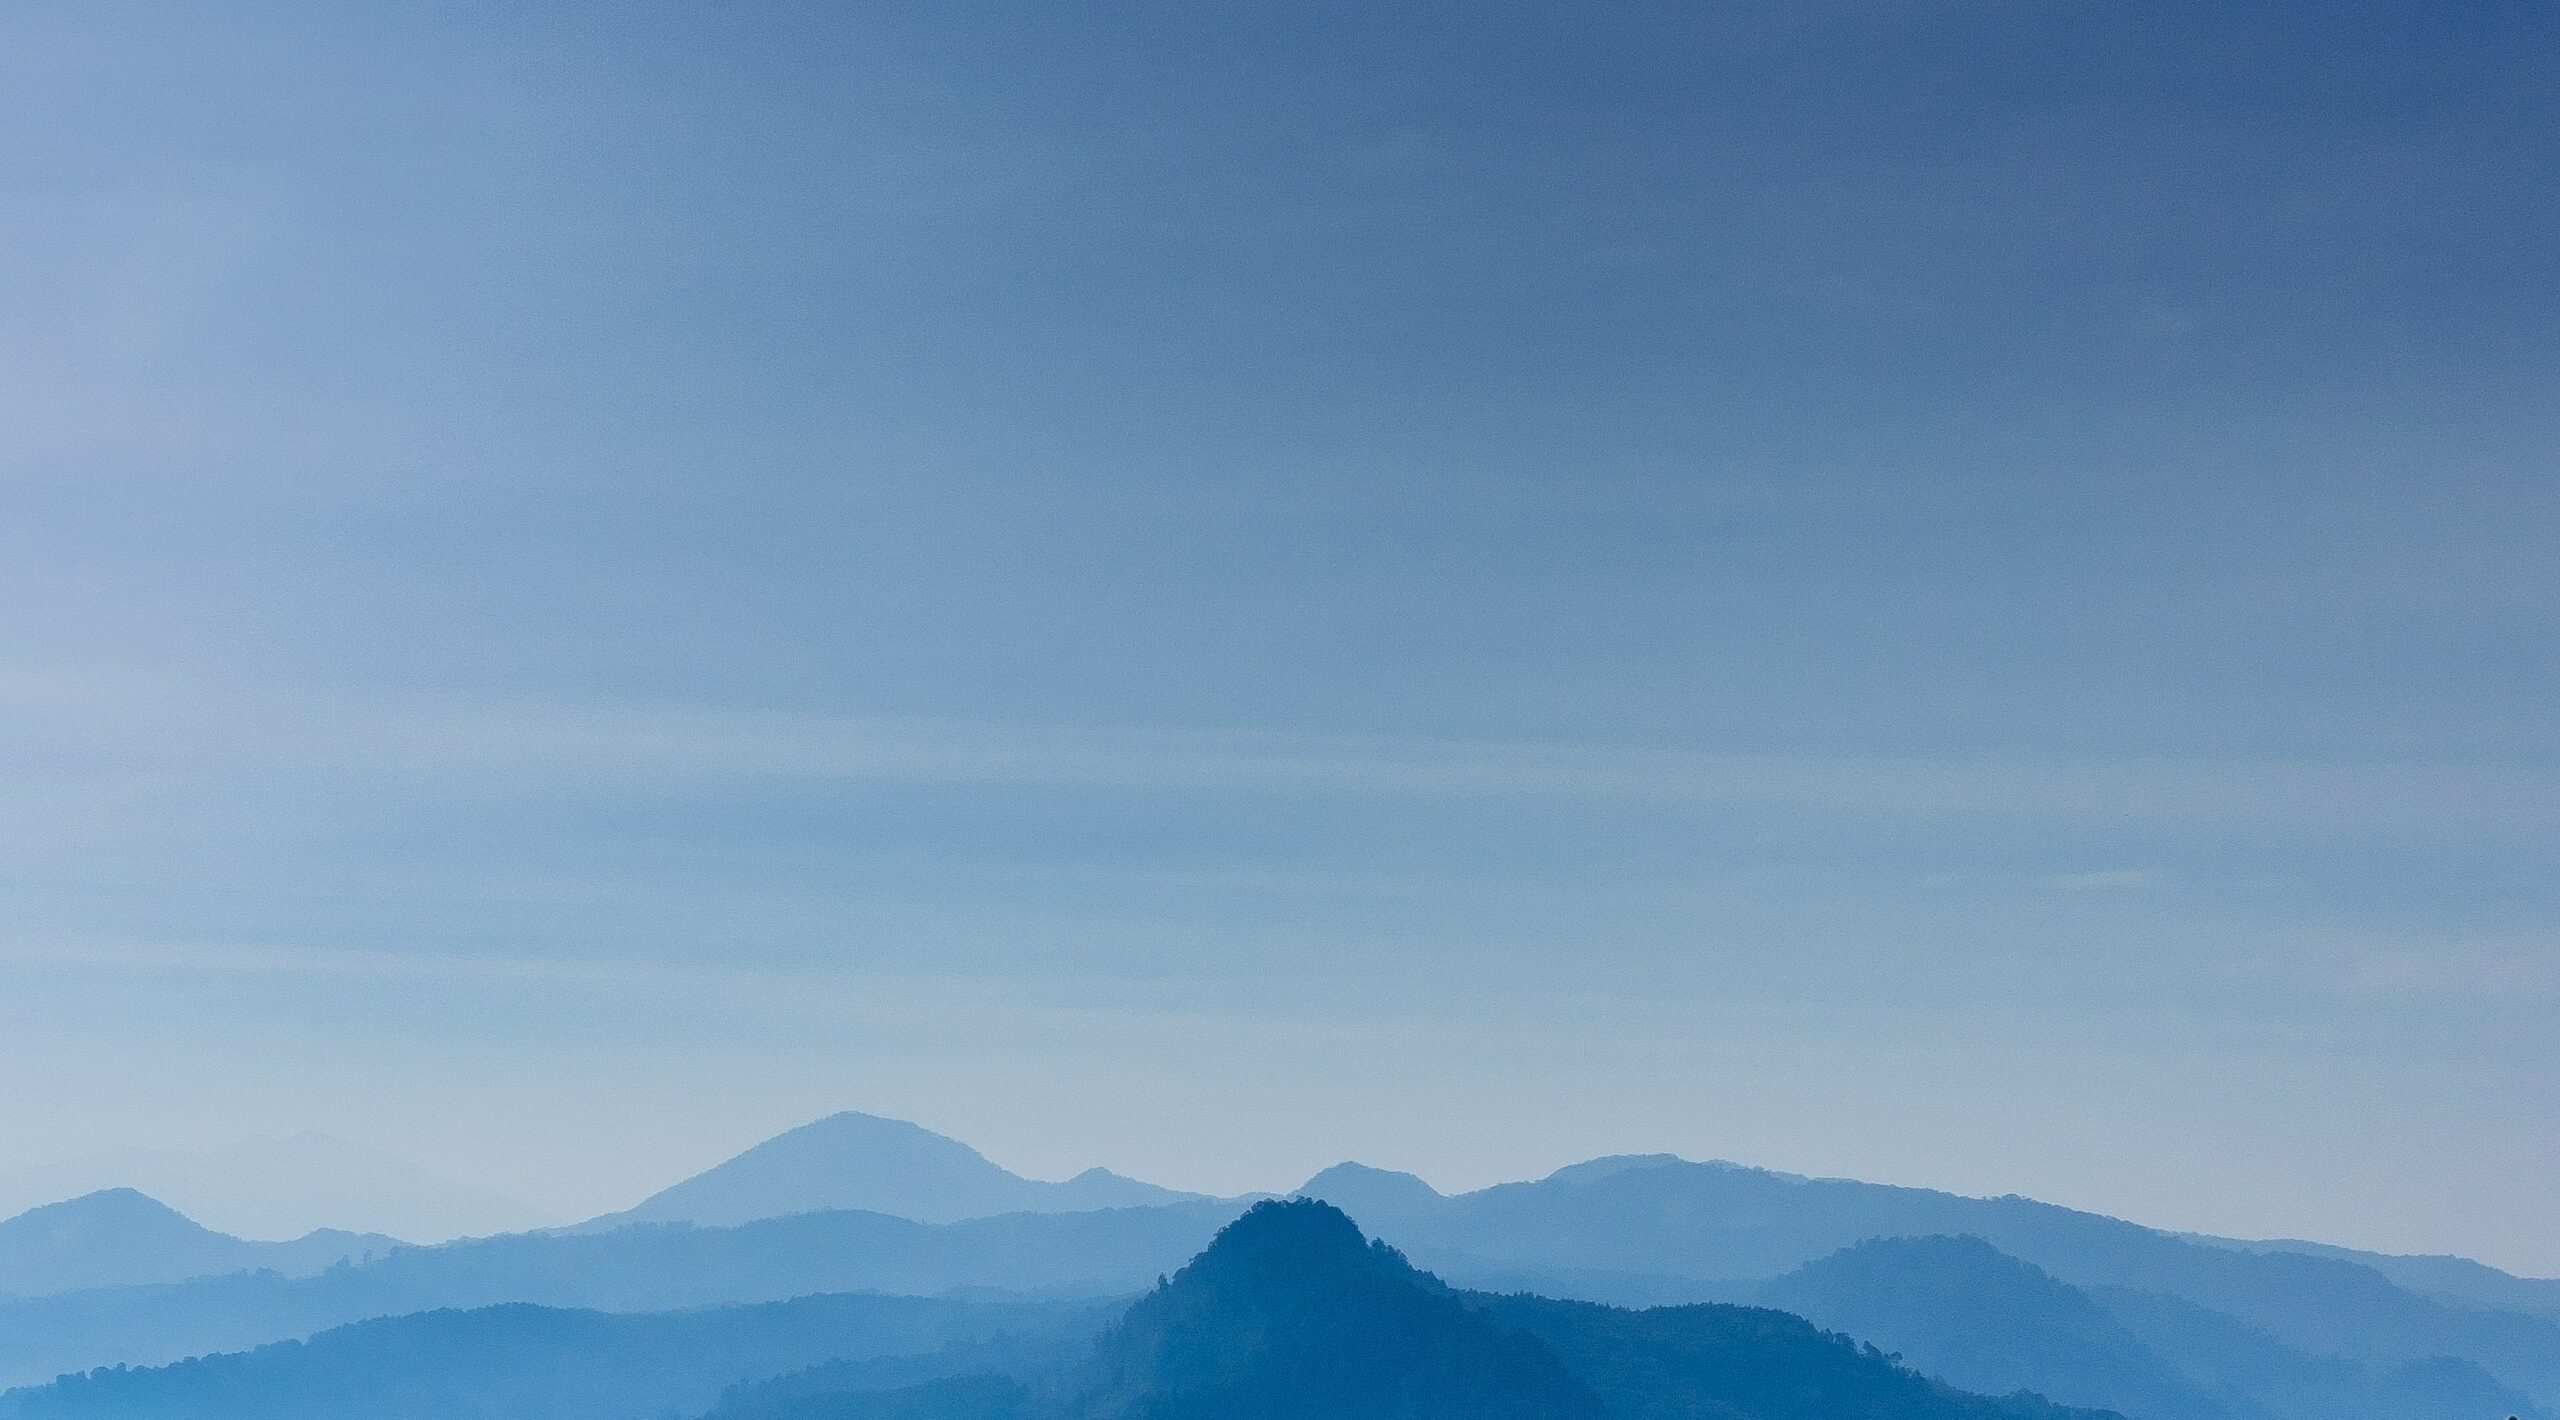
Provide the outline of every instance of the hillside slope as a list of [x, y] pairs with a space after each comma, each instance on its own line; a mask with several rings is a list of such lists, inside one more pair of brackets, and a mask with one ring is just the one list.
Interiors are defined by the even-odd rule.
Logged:
[[828, 1361], [946, 1351], [999, 1337], [1075, 1340], [1091, 1335], [1111, 1312], [1092, 1305], [999, 1304], [862, 1296], [820, 1296], [764, 1305], [645, 1315], [617, 1315], [516, 1304], [472, 1310], [444, 1310], [359, 1323], [314, 1337], [152, 1369], [103, 1370], [0, 1396], [0, 1420], [506, 1420], [632, 1420], [703, 1410], [736, 1385]]

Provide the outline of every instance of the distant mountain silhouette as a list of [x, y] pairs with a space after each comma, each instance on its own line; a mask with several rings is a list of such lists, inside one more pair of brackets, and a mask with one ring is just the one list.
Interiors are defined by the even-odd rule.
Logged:
[[1379, 1169], [1354, 1162], [1345, 1162], [1322, 1171], [1296, 1191], [1297, 1195], [1324, 1200], [1356, 1216], [1391, 1216], [1430, 1208], [1445, 1201], [1444, 1196], [1417, 1175]]
[[[1306, 1194], [1354, 1204], [1423, 1265], [1463, 1286], [1720, 1316], [1687, 1303], [1781, 1301], [1969, 1387], [2023, 1386], [2071, 1403], [2115, 1405], [2140, 1420], [2457, 1420], [2476, 1411], [2560, 1420], [2560, 1325], [2470, 1297], [2537, 1294], [2534, 1282], [2446, 1258], [2399, 1261], [2448, 1290], [2414, 1291], [2354, 1257], [2191, 1239], [2015, 1197], [1984, 1199], [1647, 1156], [1620, 1156], [1574, 1166], [1542, 1180], [1446, 1196], [1414, 1176], [1344, 1164], [1308, 1180]], [[890, 1121], [844, 1115], [779, 1138], [652, 1201], [673, 1211], [786, 1207], [783, 1215], [728, 1228], [654, 1222], [401, 1249], [356, 1265], [329, 1267], [324, 1254], [384, 1240], [315, 1238], [303, 1253], [223, 1239], [129, 1198], [85, 1205], [15, 1235], [0, 1224], [0, 1261], [33, 1290], [148, 1263], [164, 1276], [269, 1269], [0, 1301], [0, 1384], [36, 1382], [66, 1370], [243, 1349], [374, 1317], [509, 1302], [632, 1311], [759, 1302], [854, 1289], [927, 1294], [968, 1287], [1087, 1297], [1134, 1292], [1200, 1250], [1244, 1205], [1213, 1200], [1095, 1211], [1011, 1211], [943, 1225], [860, 1211], [787, 1212], [803, 1183], [874, 1194], [916, 1212], [1012, 1208], [1026, 1194], [1068, 1208], [1134, 1184], [1103, 1174], [1055, 1185], [1018, 1178], [949, 1139]], [[1904, 1247], [1860, 1247], [1882, 1237], [1924, 1240]], [[1946, 1330], [1949, 1315], [1967, 1317], [1973, 1334]]]
[[860, 1210], [937, 1223], [1023, 1212], [1074, 1212], [1202, 1200], [1096, 1168], [1059, 1183], [1031, 1180], [1005, 1170], [966, 1145], [908, 1122], [845, 1111], [786, 1132], [650, 1197], [631, 1209], [583, 1225], [591, 1229], [641, 1222], [685, 1222], [718, 1227], [823, 1210]]
[[1198, 1251], [1237, 1210], [1230, 1204], [1189, 1204], [1066, 1214], [1015, 1214], [939, 1226], [857, 1211], [799, 1215], [728, 1228], [641, 1224], [609, 1232], [527, 1234], [396, 1251], [369, 1262], [296, 1279], [265, 1272], [0, 1303], [0, 1386], [41, 1382], [63, 1372], [116, 1364], [157, 1364], [211, 1352], [240, 1350], [370, 1318], [509, 1302], [638, 1311], [779, 1300], [819, 1293], [863, 1291], [931, 1295], [962, 1289], [994, 1289], [1082, 1297], [1132, 1294]]
[[1996, 1394], [2027, 1388], [2067, 1403], [2114, 1409], [2142, 1420], [2232, 1420], [2232, 1410], [2151, 1351], [2100, 1303], [2030, 1264], [2009, 1257], [1976, 1237], [1871, 1240], [1810, 1264], [1762, 1288], [1761, 1301], [1899, 1353], [1906, 1364], [1960, 1387]]
[[110, 1189], [33, 1209], [0, 1223], [0, 1297], [35, 1297], [80, 1289], [164, 1282], [260, 1269], [295, 1277], [317, 1273], [338, 1262], [384, 1254], [399, 1244], [392, 1238], [320, 1231], [290, 1242], [253, 1242], [206, 1229], [174, 1210], [132, 1189]]
[[49, 1164], [0, 1170], [0, 1215], [109, 1189], [129, 1188], [158, 1199], [213, 1230], [251, 1239], [295, 1239], [316, 1230], [347, 1230], [425, 1243], [544, 1227], [560, 1221], [494, 1193], [458, 1185], [378, 1150], [313, 1133], [255, 1138], [207, 1152], [133, 1148], [116, 1149]]
[[2252, 1252], [2290, 1252], [2360, 1264], [2381, 1273], [2401, 1287], [2453, 1304], [2527, 1313], [2560, 1322], [2560, 1279], [2519, 1277], [2468, 1258], [2445, 1255], [2406, 1255], [2384, 1254], [2300, 1240], [2245, 1241], [2184, 1234], [2192, 1241]]
[[2237, 1319], [2302, 1352], [2362, 1357], [2378, 1370], [2447, 1356], [2463, 1358], [2547, 1409], [2560, 1408], [2560, 1324], [2544, 1317], [2421, 1296], [2359, 1261], [2192, 1241], [2116, 1219], [2016, 1197], [1984, 1199], [1845, 1180], [1817, 1180], [1724, 1164], [1638, 1156], [1592, 1161], [1537, 1180], [1444, 1197], [1409, 1188], [1375, 1189], [1374, 1172], [1318, 1175], [1359, 1186], [1372, 1225], [1404, 1242], [1417, 1262], [1468, 1284], [1502, 1277], [1591, 1275], [1689, 1279], [1709, 1294], [1730, 1293], [1872, 1238], [1970, 1234], [2081, 1289], [2115, 1287], [2171, 1295]]
[[2469, 1361], [2446, 1357], [2374, 1365], [2290, 1346], [2236, 1318], [2165, 1294], [2101, 1287], [2090, 1293], [2148, 1347], [2196, 1382], [2279, 1420], [2466, 1420], [2477, 1416], [2554, 1420], [2554, 1414]]
[[738, 1384], [832, 1361], [839, 1370], [866, 1358], [911, 1357], [883, 1374], [899, 1377], [977, 1362], [999, 1338], [1015, 1349], [1085, 1342], [1117, 1308], [858, 1296], [819, 1296], [766, 1305], [641, 1315], [619, 1315], [521, 1305], [435, 1312], [370, 1321], [239, 1354], [216, 1355], [161, 1368], [103, 1370], [0, 1396], [0, 1420], [509, 1420], [638, 1420], [701, 1412]]

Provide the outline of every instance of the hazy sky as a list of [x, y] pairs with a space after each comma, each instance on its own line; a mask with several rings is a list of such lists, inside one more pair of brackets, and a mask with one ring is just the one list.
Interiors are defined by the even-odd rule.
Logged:
[[14, 5], [0, 36], [0, 1162], [320, 1128], [571, 1215], [622, 1205], [767, 1133], [846, 1106], [918, 1119], [1048, 1177], [1098, 1162], [1178, 1186], [1282, 1189], [1346, 1155], [1466, 1187], [1630, 1149], [2051, 1199], [2179, 1227], [2469, 1254], [2560, 1274], [2560, 472], [2560, 9], [2508, 3], [1460, 4]]

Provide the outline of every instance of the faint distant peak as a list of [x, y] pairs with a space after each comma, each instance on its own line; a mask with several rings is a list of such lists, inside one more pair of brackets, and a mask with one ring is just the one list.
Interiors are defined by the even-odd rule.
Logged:
[[1444, 1196], [1423, 1179], [1411, 1173], [1381, 1169], [1348, 1160], [1322, 1170], [1295, 1191], [1298, 1197], [1323, 1200], [1356, 1213], [1415, 1206], [1425, 1206], [1444, 1201]]
[[22, 1224], [33, 1227], [57, 1227], [67, 1224], [107, 1224], [123, 1227], [139, 1225], [174, 1225], [199, 1231], [201, 1227], [178, 1210], [131, 1187], [111, 1187], [29, 1209], [0, 1223], [0, 1228], [14, 1228]]
[[1673, 1167], [1708, 1167], [1712, 1165], [1697, 1165], [1677, 1155], [1662, 1153], [1605, 1156], [1559, 1168], [1542, 1181], [1549, 1183], [1591, 1182], [1626, 1173]]
[[211, 1230], [246, 1239], [293, 1240], [320, 1229], [430, 1241], [524, 1230], [554, 1220], [509, 1198], [444, 1179], [379, 1149], [313, 1131], [251, 1137], [208, 1150], [124, 1146], [57, 1161], [0, 1170], [0, 1213], [111, 1189], [128, 1189], [158, 1200]]
[[995, 1167], [977, 1150], [960, 1141], [909, 1121], [852, 1111], [840, 1111], [778, 1134], [755, 1148], [782, 1150], [800, 1148], [889, 1147], [924, 1150]]
[[1152, 1205], [1198, 1199], [1094, 1167], [1058, 1184], [1030, 1179], [1002, 1168], [968, 1145], [914, 1123], [855, 1111], [842, 1111], [786, 1131], [645, 1199], [626, 1212], [590, 1221], [589, 1229], [635, 1222], [683, 1222], [719, 1227], [801, 1213], [835, 1210], [874, 1212], [926, 1222], [949, 1222], [1013, 1212], [1070, 1212]]

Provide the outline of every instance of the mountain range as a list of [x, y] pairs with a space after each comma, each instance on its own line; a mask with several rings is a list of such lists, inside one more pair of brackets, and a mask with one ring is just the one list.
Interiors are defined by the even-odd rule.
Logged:
[[0, 1420], [443, 1420], [633, 1420], [698, 1412], [716, 1396], [715, 1420], [837, 1420], [857, 1416], [939, 1420], [1660, 1420], [1711, 1415], [1721, 1420], [2102, 1420], [2027, 1396], [1994, 1399], [1961, 1392], [1896, 1365], [1881, 1353], [1776, 1311], [1715, 1305], [1633, 1312], [1590, 1304], [1461, 1292], [1418, 1270], [1329, 1205], [1306, 1200], [1260, 1203], [1220, 1231], [1198, 1256], [1126, 1308], [847, 1297], [634, 1317], [520, 1306], [429, 1313], [335, 1329], [309, 1340], [151, 1369], [114, 1368], [0, 1396]]
[[207, 1229], [168, 1206], [131, 1189], [111, 1189], [33, 1209], [0, 1223], [0, 1298], [39, 1296], [78, 1289], [167, 1282], [239, 1272], [269, 1271], [287, 1276], [309, 1276], [343, 1261], [363, 1261], [401, 1245], [387, 1236], [318, 1231], [288, 1242], [254, 1242]]
[[2547, 1411], [2471, 1362], [2440, 1358], [2374, 1365], [2289, 1345], [2238, 1317], [2165, 1294], [2110, 1287], [2079, 1289], [1975, 1237], [1869, 1240], [1760, 1287], [1759, 1300], [1888, 1349], [1919, 1370], [1965, 1388], [1999, 1393], [2024, 1388], [2153, 1420], [2453, 1420], [2482, 1415], [2546, 1416]]
[[[1917, 1372], [1972, 1392], [2034, 1391], [2058, 1403], [2152, 1420], [2554, 1420], [2560, 1394], [2560, 1323], [2538, 1309], [2553, 1284], [2465, 1262], [2182, 1236], [2021, 1198], [1978, 1198], [1646, 1155], [1593, 1160], [1534, 1181], [1445, 1196], [1415, 1176], [1346, 1163], [1311, 1178], [1297, 1195], [1337, 1205], [1470, 1297], [1534, 1292], [1555, 1306], [1611, 1304], [1671, 1315], [1699, 1305], [1757, 1305], [1900, 1354]], [[956, 1142], [912, 1125], [847, 1113], [795, 1130], [618, 1214], [572, 1228], [418, 1248], [328, 1235], [288, 1245], [226, 1239], [131, 1194], [93, 1198], [0, 1224], [0, 1286], [30, 1294], [0, 1304], [0, 1384], [29, 1384], [95, 1366], [152, 1364], [279, 1343], [370, 1320], [513, 1303], [624, 1314], [745, 1305], [851, 1291], [1072, 1302], [1137, 1292], [1205, 1247], [1250, 1201], [1205, 1199], [1095, 1171], [1061, 1184], [1020, 1178]], [[860, 1404], [1014, 1406], [1057, 1401], [909, 1364], [901, 1373], [942, 1397]]]
[[2473, 1363], [2541, 1407], [2560, 1407], [2560, 1324], [2547, 1317], [2409, 1290], [2351, 1254], [2316, 1255], [2181, 1238], [2121, 1220], [2012, 1196], [1986, 1199], [1844, 1180], [1812, 1179], [1725, 1164], [1640, 1155], [1575, 1165], [1540, 1180], [1445, 1197], [1413, 1177], [1353, 1165], [1326, 1170], [1301, 1191], [1341, 1205], [1409, 1248], [1419, 1263], [1455, 1278], [1603, 1292], [1622, 1286], [1656, 1298], [1685, 1286], [1701, 1297], [1751, 1297], [1768, 1280], [1870, 1239], [1969, 1235], [2075, 1286], [2169, 1295], [2221, 1315], [2311, 1356], [2341, 1356], [2382, 1369], [2452, 1357]]
[[0, 1386], [31, 1384], [65, 1372], [121, 1363], [152, 1364], [283, 1341], [369, 1318], [513, 1302], [630, 1312], [784, 1300], [814, 1293], [863, 1291], [915, 1295], [992, 1291], [1085, 1298], [1133, 1293], [1198, 1250], [1237, 1210], [1213, 1203], [1067, 1214], [1018, 1214], [939, 1225], [855, 1211], [800, 1214], [726, 1228], [644, 1223], [606, 1232], [534, 1233], [409, 1249], [304, 1277], [249, 1272], [156, 1286], [106, 1288], [0, 1303]]

